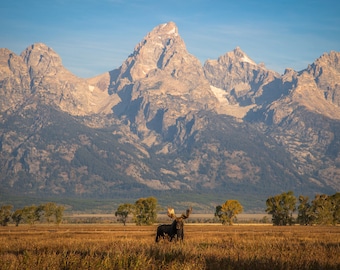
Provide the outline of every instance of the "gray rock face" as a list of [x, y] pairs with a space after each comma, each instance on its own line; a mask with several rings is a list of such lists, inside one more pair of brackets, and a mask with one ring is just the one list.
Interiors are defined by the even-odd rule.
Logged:
[[340, 189], [340, 100], [339, 52], [332, 52], [322, 56], [304, 70], [298, 72], [288, 68], [282, 76], [269, 70], [262, 64], [257, 64], [238, 47], [215, 60], [207, 60], [203, 68], [198, 59], [188, 52], [175, 24], [171, 22], [155, 27], [135, 48], [133, 52], [120, 67], [90, 79], [78, 78], [63, 67], [60, 56], [45, 44], [32, 44], [19, 56], [6, 49], [0, 49], [0, 173], [2, 177], [1, 188], [34, 194], [106, 194], [119, 191], [126, 192], [146, 190], [174, 190], [226, 192], [255, 192], [272, 193], [287, 188], [300, 191], [319, 192], [332, 192]]
[[176, 129], [176, 121], [181, 117], [185, 116], [194, 111], [205, 110], [213, 110], [216, 106], [217, 100], [211, 91], [210, 86], [204, 75], [203, 70], [198, 59], [188, 53], [184, 43], [178, 33], [177, 27], [174, 23], [170, 22], [169, 23], [160, 25], [153, 29], [136, 47], [134, 51], [122, 65], [119, 69], [110, 72], [111, 78], [109, 88], [109, 92], [117, 95], [121, 98], [121, 102], [112, 108], [117, 116], [127, 117], [132, 125], [136, 127], [136, 132], [142, 136], [147, 137], [150, 130], [160, 134], [168, 134], [170, 129]]
[[313, 76], [317, 86], [323, 94], [325, 99], [333, 103], [338, 107], [340, 107], [340, 87], [339, 83], [340, 69], [340, 57], [339, 53], [333, 51], [328, 54], [326, 53], [319, 58], [311, 65], [307, 68], [307, 72]]
[[26, 96], [30, 95], [30, 81], [27, 67], [22, 60], [22, 58], [16, 55], [8, 49], [0, 49], [0, 90], [1, 88], [0, 97], [0, 113], [10, 109], [14, 109], [17, 105], [22, 103]]
[[238, 47], [231, 52], [229, 52], [215, 60], [207, 60], [204, 65], [204, 70], [206, 78], [208, 79], [211, 85], [222, 89], [226, 91], [230, 105], [238, 103], [244, 106], [252, 104], [260, 104], [259, 98], [264, 92], [267, 86], [274, 88], [269, 85], [281, 77], [275, 72], [268, 70], [262, 65], [258, 65], [252, 60]]
[[[31, 99], [38, 99], [45, 104], [51, 105], [73, 115], [84, 115], [96, 113], [110, 113], [113, 105], [117, 102], [108, 95], [107, 91], [103, 91], [96, 86], [92, 85], [86, 80], [78, 78], [63, 67], [61, 59], [58, 54], [44, 44], [38, 43], [30, 46], [18, 56], [6, 49], [1, 49], [0, 71], [3, 77], [2, 86], [3, 91], [0, 94], [4, 103], [0, 110], [6, 110], [16, 104], [17, 106], [23, 102], [27, 102]], [[15, 95], [11, 94], [14, 90]]]

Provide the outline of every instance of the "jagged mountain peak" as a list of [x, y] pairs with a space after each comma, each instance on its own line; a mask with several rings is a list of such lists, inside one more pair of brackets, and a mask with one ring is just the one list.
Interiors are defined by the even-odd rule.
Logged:
[[55, 74], [64, 70], [65, 69], [62, 64], [62, 61], [60, 57], [53, 49], [42, 43], [35, 43], [26, 48], [21, 54], [21, 56], [28, 67], [30, 67], [31, 76], [38, 76], [43, 74], [41, 73], [48, 74]]
[[176, 24], [174, 22], [170, 21], [170, 22], [162, 24], [159, 25], [152, 30], [149, 34], [150, 36], [153, 34], [159, 35], [162, 36], [177, 36], [178, 34], [178, 28]]
[[30, 81], [27, 67], [20, 56], [16, 55], [16, 54], [8, 49], [4, 48], [0, 50], [0, 113], [14, 108], [20, 104], [24, 100], [24, 96], [30, 95]]
[[12, 51], [7, 48], [0, 48], [0, 55], [2, 60], [2, 56], [8, 55], [12, 53]]
[[24, 51], [24, 52], [27, 51], [36, 51], [47, 52], [56, 54], [56, 53], [52, 48], [45, 44], [40, 42], [36, 42], [38, 43], [34, 43], [27, 47]]
[[17, 55], [13, 52], [6, 48], [1, 48], [0, 51], [0, 68], [1, 70], [0, 75], [0, 79], [6, 78], [6, 76], [8, 76], [19, 75], [24, 76], [23, 74], [27, 72], [27, 70], [26, 66], [22, 61], [21, 57]]
[[178, 33], [178, 29], [174, 22], [170, 22], [168, 23], [162, 24], [156, 27], [144, 37], [142, 41], [137, 44], [134, 51], [122, 65], [121, 68], [121, 77], [127, 77], [131, 82], [147, 77], [153, 76], [160, 70], [167, 70], [167, 73], [172, 73], [176, 68], [180, 68], [179, 62], [185, 62], [185, 59], [192, 58], [188, 61], [193, 61], [194, 58], [196, 59], [196, 64], [200, 65], [199, 60], [194, 57], [192, 56], [188, 57], [188, 53], [184, 42]]
[[[337, 107], [340, 108], [340, 88], [339, 84], [340, 72], [340, 52], [331, 51], [330, 53], [324, 53], [322, 56], [315, 60], [313, 64], [309, 65], [307, 69], [303, 72], [310, 74], [312, 78], [315, 82], [317, 87], [318, 87], [321, 94], [328, 102], [330, 102]], [[336, 115], [337, 119], [339, 117]]]
[[[217, 99], [211, 91], [209, 83], [204, 76], [203, 68], [199, 60], [188, 52], [184, 42], [178, 33], [177, 26], [172, 22], [170, 22], [156, 27], [144, 37], [142, 41], [135, 47], [134, 51], [118, 69], [110, 72], [110, 78], [109, 93], [116, 94], [121, 98], [121, 102], [113, 108], [113, 112], [117, 115], [123, 117], [128, 116], [135, 130], [144, 136], [148, 136], [150, 129], [159, 133], [161, 132], [166, 133], [169, 128], [176, 130], [176, 122], [178, 118], [184, 117], [191, 111], [198, 111], [204, 109], [208, 109], [213, 110], [216, 106]], [[172, 131], [172, 135], [177, 132]]]
[[[253, 106], [253, 104], [261, 105], [265, 100], [261, 97], [263, 94], [263, 88], [267, 85], [273, 82], [281, 76], [277, 73], [266, 69], [263, 64], [256, 64], [247, 54], [242, 51], [240, 47], [236, 47], [233, 51], [228, 52], [221, 56], [216, 60], [207, 60], [204, 65], [204, 70], [206, 78], [207, 78], [212, 86], [221, 89], [227, 93], [225, 94], [229, 104], [234, 105], [249, 106]], [[280, 93], [272, 94], [268, 93], [272, 99]]]
[[273, 102], [269, 107], [268, 111], [271, 111], [273, 121], [276, 125], [280, 123], [291, 116], [293, 111], [299, 108], [303, 108], [316, 115], [321, 115], [330, 119], [340, 120], [340, 88], [339, 84], [340, 72], [340, 53], [333, 51], [329, 53], [325, 53], [317, 59], [304, 70], [297, 72], [291, 69], [287, 69], [282, 77], [282, 81], [284, 84], [289, 86], [289, 94]]
[[227, 53], [228, 56], [232, 58], [236, 59], [241, 62], [245, 62], [253, 65], [257, 65], [255, 61], [254, 61], [243, 51], [242, 51], [240, 47], [236, 47], [232, 52]]
[[256, 62], [251, 59], [241, 48], [237, 46], [234, 50], [230, 51], [219, 57], [218, 58], [217, 60], [207, 60], [207, 62], [216, 62], [216, 61], [221, 65], [226, 65], [242, 63], [247, 63], [255, 66], [257, 65]]
[[325, 65], [325, 66], [334, 68], [340, 71], [340, 52], [332, 51], [328, 52], [330, 53], [325, 53], [317, 59], [314, 63], [316, 65]]
[[29, 104], [31, 100], [39, 100], [39, 103], [51, 105], [64, 111], [72, 115], [85, 115], [95, 113], [111, 113], [111, 107], [117, 102], [109, 97], [107, 91], [102, 91], [98, 86], [90, 84], [91, 82], [77, 77], [69, 71], [63, 66], [61, 58], [53, 49], [42, 43], [36, 43], [27, 47], [19, 56], [6, 49], [0, 50], [0, 87], [6, 91], [0, 92], [0, 111], [4, 111], [12, 108], [19, 107], [24, 104]]
[[284, 70], [284, 74], [282, 75], [293, 74], [297, 74], [297, 72], [292, 68], [287, 68]]
[[340, 73], [340, 52], [330, 51], [332, 52], [326, 53], [325, 53], [314, 61], [311, 65], [308, 66], [306, 70], [311, 73], [314, 73], [315, 76], [319, 76], [322, 75], [322, 72], [325, 71], [336, 73]]
[[[155, 89], [155, 83], [160, 90], [162, 84], [175, 81], [170, 83], [173, 87], [180, 82], [183, 85], [175, 88], [180, 91], [183, 87], [186, 93], [191, 92], [192, 89], [203, 86], [209, 89], [209, 85], [204, 76], [203, 69], [199, 60], [188, 52], [184, 42], [178, 33], [177, 27], [174, 22], [169, 22], [156, 27], [144, 37], [142, 41], [138, 43], [133, 52], [119, 68], [110, 72], [111, 78], [109, 89], [110, 92], [118, 92], [127, 85], [139, 82], [139, 88], [143, 88], [140, 84], [141, 81], [147, 85], [148, 89]], [[170, 92], [172, 87], [166, 87]], [[162, 91], [157, 92], [162, 94]]]

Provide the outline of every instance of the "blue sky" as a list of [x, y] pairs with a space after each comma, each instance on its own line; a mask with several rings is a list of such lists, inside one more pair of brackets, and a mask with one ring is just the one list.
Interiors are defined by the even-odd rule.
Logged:
[[31, 44], [41, 42], [52, 48], [61, 56], [64, 66], [79, 77], [91, 77], [119, 67], [145, 35], [159, 24], [171, 21], [176, 23], [189, 52], [197, 57], [203, 63], [208, 59], [215, 59], [238, 46], [257, 63], [264, 62], [267, 68], [283, 73], [286, 67], [302, 70], [325, 52], [340, 51], [340, 0], [334, 0], [233, 0], [176, 0], [172, 1], [152, 0], [46, 0], [3, 0], [0, 9], [0, 47], [9, 49], [18, 54]]

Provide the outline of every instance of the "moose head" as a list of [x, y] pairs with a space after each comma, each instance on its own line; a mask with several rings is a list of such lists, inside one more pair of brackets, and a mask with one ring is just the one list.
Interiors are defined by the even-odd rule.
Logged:
[[168, 208], [168, 212], [167, 213], [170, 218], [173, 219], [172, 227], [172, 231], [177, 235], [177, 239], [179, 239], [183, 240], [184, 238], [184, 228], [183, 230], [184, 224], [184, 219], [187, 219], [192, 211], [192, 210], [191, 206], [190, 209], [187, 209], [185, 215], [184, 213], [179, 217], [176, 216], [173, 208]]

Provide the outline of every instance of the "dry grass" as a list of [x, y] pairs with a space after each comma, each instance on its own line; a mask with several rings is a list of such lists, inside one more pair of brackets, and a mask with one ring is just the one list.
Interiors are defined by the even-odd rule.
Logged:
[[58, 227], [41, 225], [32, 227], [26, 226], [0, 228], [0, 269], [182, 269], [307, 269], [340, 269], [340, 227], [305, 227], [297, 226], [289, 227], [255, 226], [250, 225], [225, 227], [221, 225], [197, 225], [185, 224], [185, 243], [179, 243], [163, 241], [154, 244], [156, 226], [140, 227], [136, 226], [104, 225], [62, 225]]

